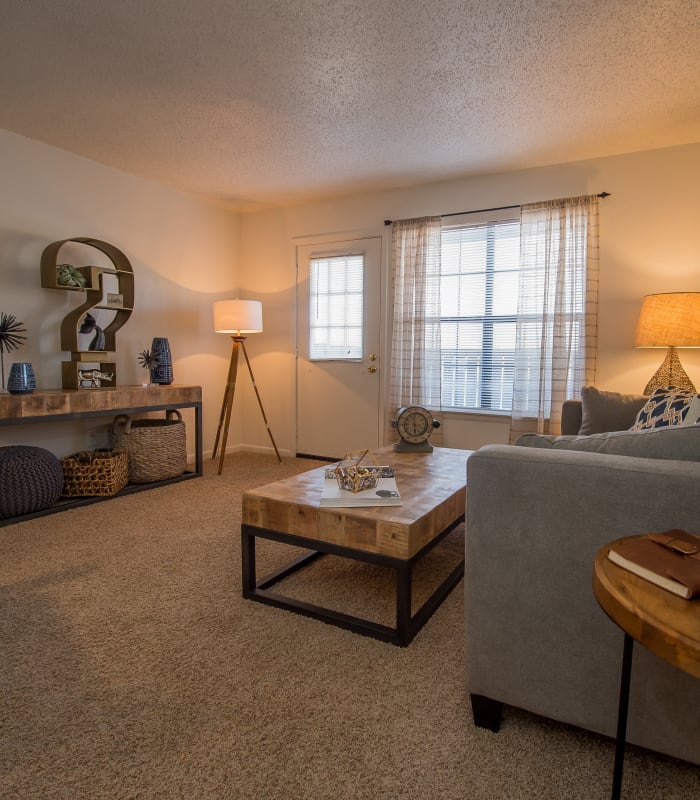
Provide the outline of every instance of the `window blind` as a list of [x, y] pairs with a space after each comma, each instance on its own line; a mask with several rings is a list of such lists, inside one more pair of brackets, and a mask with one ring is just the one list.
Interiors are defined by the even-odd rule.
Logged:
[[504, 221], [470, 225], [448, 226], [442, 228], [441, 253], [441, 293], [440, 304], [442, 371], [442, 406], [446, 409], [509, 411], [512, 403], [516, 322], [518, 301], [519, 239], [519, 221]]

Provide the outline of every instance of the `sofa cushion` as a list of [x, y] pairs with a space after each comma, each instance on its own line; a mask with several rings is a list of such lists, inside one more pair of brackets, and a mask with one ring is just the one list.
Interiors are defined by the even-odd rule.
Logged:
[[[672, 388], [662, 388], [655, 390], [638, 413], [634, 422], [631, 426], [632, 430], [656, 429], [687, 424], [694, 424], [695, 420], [688, 416], [691, 406], [695, 409], [696, 405], [693, 401], [700, 397], [694, 392], [687, 390], [683, 390]], [[688, 417], [688, 423], [684, 422]]]
[[676, 426], [657, 429], [617, 431], [586, 436], [558, 436], [534, 434], [524, 434], [517, 440], [516, 445], [552, 449], [575, 450], [613, 455], [675, 460], [700, 461], [700, 424], [691, 426]]
[[581, 388], [582, 420], [578, 435], [584, 435], [629, 429], [633, 424], [638, 413], [648, 399], [643, 395], [622, 394], [617, 392], [603, 391], [594, 386], [585, 386]]

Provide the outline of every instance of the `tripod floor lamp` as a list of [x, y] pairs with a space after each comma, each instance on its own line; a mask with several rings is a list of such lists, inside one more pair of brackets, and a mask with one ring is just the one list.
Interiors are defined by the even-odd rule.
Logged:
[[217, 332], [231, 334], [233, 345], [228, 375], [212, 457], [214, 459], [220, 444], [218, 474], [222, 473], [224, 459], [235, 390], [239, 357], [239, 348], [243, 352], [252, 383], [266, 428], [279, 462], [283, 463], [268, 423], [245, 346], [246, 334], [262, 332], [262, 306], [260, 301], [228, 300], [214, 302], [214, 327]]

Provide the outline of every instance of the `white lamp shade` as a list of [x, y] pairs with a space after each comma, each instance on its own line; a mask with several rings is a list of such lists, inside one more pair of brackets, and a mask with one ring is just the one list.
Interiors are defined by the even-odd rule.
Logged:
[[220, 333], [241, 334], [256, 333], [263, 331], [262, 311], [262, 305], [260, 301], [244, 300], [225, 300], [214, 302], [214, 329]]

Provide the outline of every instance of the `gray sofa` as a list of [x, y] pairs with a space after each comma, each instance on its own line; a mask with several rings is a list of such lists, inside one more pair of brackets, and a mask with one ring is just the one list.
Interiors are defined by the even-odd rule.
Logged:
[[[468, 459], [465, 597], [466, 631], [466, 684], [476, 725], [497, 730], [508, 705], [609, 736], [615, 735], [623, 639], [623, 633], [601, 610], [592, 591], [592, 570], [595, 554], [605, 543], [625, 535], [679, 528], [700, 534], [700, 461], [692, 460], [695, 444], [679, 458], [609, 454], [612, 440], [652, 442], [656, 432], [624, 433], [608, 438], [600, 434], [589, 437], [542, 437], [535, 446], [489, 445], [478, 450]], [[634, 652], [627, 741], [700, 765], [700, 681], [669, 665], [638, 644]], [[564, 409], [563, 432], [576, 433], [581, 425], [581, 403], [572, 400]], [[603, 452], [563, 449], [580, 444]], [[700, 425], [687, 430], [698, 441]]]

